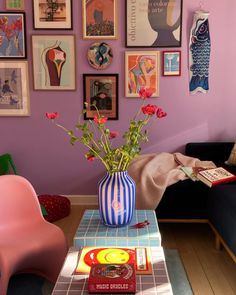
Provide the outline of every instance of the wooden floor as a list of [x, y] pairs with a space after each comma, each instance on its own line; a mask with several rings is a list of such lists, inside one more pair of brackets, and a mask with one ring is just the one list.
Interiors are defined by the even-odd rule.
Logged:
[[[162, 247], [178, 249], [180, 255], [193, 291], [194, 295], [231, 295], [236, 294], [236, 265], [224, 250], [218, 251], [214, 249], [214, 235], [208, 224], [198, 224], [160, 223], [159, 226], [162, 237]], [[94, 209], [94, 206], [72, 206], [71, 215], [55, 223], [62, 228], [68, 240], [68, 245], [73, 246], [73, 237], [77, 228], [83, 213], [84, 209]]]

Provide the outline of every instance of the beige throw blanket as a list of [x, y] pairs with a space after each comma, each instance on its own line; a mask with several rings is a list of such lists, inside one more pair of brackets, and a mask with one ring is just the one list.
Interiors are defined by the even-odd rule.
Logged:
[[167, 186], [171, 185], [181, 180], [188, 179], [184, 172], [180, 169], [181, 165], [184, 166], [189, 166], [191, 167], [198, 166], [206, 168], [214, 168], [215, 164], [210, 161], [200, 161], [199, 159], [186, 156], [180, 153], [172, 153], [164, 153], [153, 154], [149, 154], [141, 155], [132, 161], [129, 167], [128, 171], [129, 175], [133, 178], [136, 183], [136, 209], [155, 209], [158, 205], [162, 197]]

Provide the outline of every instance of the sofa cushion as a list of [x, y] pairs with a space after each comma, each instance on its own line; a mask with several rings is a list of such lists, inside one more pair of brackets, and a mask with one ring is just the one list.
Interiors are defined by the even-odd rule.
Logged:
[[236, 187], [235, 183], [233, 184], [224, 184], [213, 187], [209, 192], [208, 201], [208, 210], [209, 220], [214, 226], [229, 247], [233, 252], [236, 256], [236, 234], [235, 236], [236, 228]]
[[225, 163], [225, 164], [230, 165], [236, 166], [236, 143], [235, 143], [232, 149], [228, 159]]

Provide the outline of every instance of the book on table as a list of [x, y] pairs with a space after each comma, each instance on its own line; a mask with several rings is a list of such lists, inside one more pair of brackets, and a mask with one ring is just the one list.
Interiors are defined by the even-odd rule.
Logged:
[[236, 176], [225, 169], [226, 168], [220, 167], [216, 167], [218, 168], [214, 168], [202, 170], [198, 172], [197, 177], [198, 179], [210, 187], [224, 183], [235, 181], [236, 181]]

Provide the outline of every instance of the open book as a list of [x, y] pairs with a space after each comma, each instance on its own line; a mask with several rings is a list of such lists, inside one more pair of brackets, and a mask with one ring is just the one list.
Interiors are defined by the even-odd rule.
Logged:
[[222, 167], [218, 167], [216, 168], [210, 169], [206, 169], [198, 172], [197, 174], [197, 178], [204, 183], [210, 187], [220, 184], [229, 182], [234, 181], [236, 181], [236, 176], [228, 171]]

